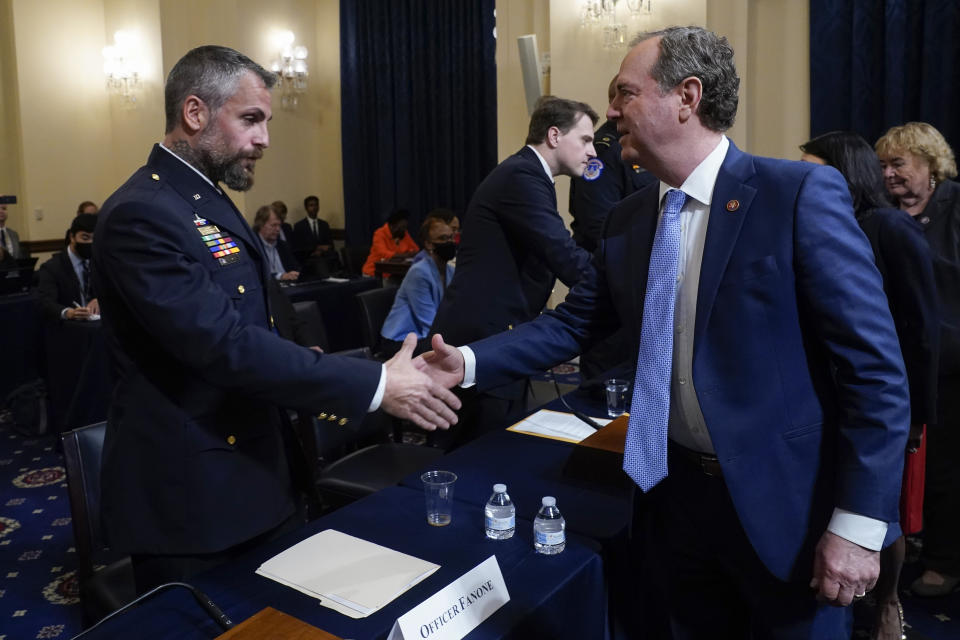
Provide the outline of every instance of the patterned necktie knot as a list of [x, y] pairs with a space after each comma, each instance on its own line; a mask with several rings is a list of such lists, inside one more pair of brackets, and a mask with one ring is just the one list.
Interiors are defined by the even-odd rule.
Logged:
[[679, 214], [687, 198], [687, 194], [680, 190], [676, 189], [670, 189], [665, 196], [665, 202], [663, 210], [663, 215], [674, 215]]
[[670, 402], [670, 383], [673, 355], [673, 325], [681, 229], [679, 214], [686, 200], [686, 194], [676, 189], [667, 192], [661, 217], [657, 227], [651, 252], [643, 311], [640, 342], [625, 450], [623, 468], [645, 493], [667, 475], [667, 436]]

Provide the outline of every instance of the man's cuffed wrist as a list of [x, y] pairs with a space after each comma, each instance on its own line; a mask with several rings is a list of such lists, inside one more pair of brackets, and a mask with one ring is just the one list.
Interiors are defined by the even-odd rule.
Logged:
[[467, 388], [475, 385], [476, 381], [476, 358], [474, 352], [467, 346], [456, 347], [464, 357], [464, 377], [459, 386], [462, 388]]
[[888, 526], [886, 522], [844, 510], [839, 508], [835, 508], [829, 524], [827, 530], [836, 535], [867, 549], [879, 552], [882, 548]]

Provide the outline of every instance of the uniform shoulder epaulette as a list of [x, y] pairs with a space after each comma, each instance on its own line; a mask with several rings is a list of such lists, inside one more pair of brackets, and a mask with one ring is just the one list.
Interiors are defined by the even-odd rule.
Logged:
[[613, 136], [609, 135], [604, 135], [594, 142], [594, 147], [605, 147], [609, 148], [613, 140]]

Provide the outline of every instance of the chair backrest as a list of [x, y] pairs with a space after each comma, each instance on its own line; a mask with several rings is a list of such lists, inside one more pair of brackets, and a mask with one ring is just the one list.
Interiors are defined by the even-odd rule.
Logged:
[[317, 339], [317, 346], [320, 346], [325, 352], [329, 350], [329, 341], [322, 315], [319, 309], [317, 302], [312, 300], [305, 300], [307, 301], [294, 302], [293, 306], [297, 316], [308, 325], [311, 332]]
[[106, 427], [105, 421], [65, 432], [61, 437], [71, 508], [72, 524], [74, 532], [78, 564], [78, 577], [81, 583], [93, 575], [95, 553], [105, 547], [100, 521], [100, 497], [102, 452]]
[[370, 253], [371, 245], [348, 245], [341, 248], [342, 261], [345, 269], [349, 275], [359, 276], [362, 272], [362, 267]]
[[398, 289], [394, 287], [385, 287], [366, 291], [356, 294], [356, 298], [360, 306], [364, 344], [377, 354], [380, 341], [380, 332], [394, 302]]

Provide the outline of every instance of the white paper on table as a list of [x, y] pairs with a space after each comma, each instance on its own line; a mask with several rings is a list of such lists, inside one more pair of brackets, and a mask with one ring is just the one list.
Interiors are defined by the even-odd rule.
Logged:
[[[508, 430], [560, 440], [573, 443], [578, 443], [596, 431], [572, 414], [542, 409], [508, 428]], [[591, 418], [603, 427], [611, 421], [607, 418]]]
[[352, 618], [362, 618], [376, 611], [439, 569], [437, 565], [328, 528], [306, 539], [264, 562], [255, 572], [318, 599], [321, 604]]
[[335, 277], [331, 276], [331, 277], [324, 278], [323, 282], [340, 283], [349, 282], [348, 278]]

